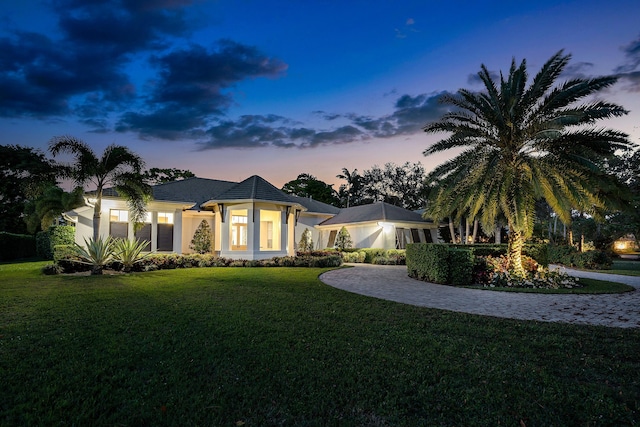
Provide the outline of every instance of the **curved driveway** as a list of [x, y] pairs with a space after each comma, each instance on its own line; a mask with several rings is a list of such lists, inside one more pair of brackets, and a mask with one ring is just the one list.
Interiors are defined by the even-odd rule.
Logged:
[[320, 280], [333, 287], [360, 294], [407, 304], [466, 313], [506, 318], [609, 326], [613, 327], [636, 328], [640, 327], [640, 277], [587, 272], [565, 269], [568, 274], [572, 275], [626, 283], [637, 288], [633, 291], [619, 294], [588, 295], [584, 294], [537, 294], [506, 292], [464, 288], [434, 284], [413, 279], [407, 276], [406, 266], [384, 266], [365, 264], [357, 264], [350, 268], [337, 269], [326, 272], [320, 276]]

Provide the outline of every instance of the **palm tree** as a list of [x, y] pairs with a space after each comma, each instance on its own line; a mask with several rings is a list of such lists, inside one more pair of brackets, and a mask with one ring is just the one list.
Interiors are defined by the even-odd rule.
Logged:
[[347, 203], [346, 207], [348, 208], [350, 205], [350, 200], [352, 193], [352, 189], [356, 186], [360, 185], [361, 177], [358, 173], [358, 169], [354, 169], [352, 173], [346, 168], [342, 168], [342, 172], [343, 173], [336, 175], [337, 178], [347, 180]]
[[621, 188], [616, 180], [599, 169], [597, 160], [613, 155], [617, 149], [627, 149], [632, 146], [626, 134], [614, 130], [593, 128], [593, 124], [599, 120], [627, 114], [621, 106], [600, 100], [590, 100], [589, 96], [614, 84], [617, 77], [575, 78], [556, 85], [556, 81], [569, 62], [570, 56], [560, 51], [547, 61], [529, 85], [525, 60], [518, 67], [514, 58], [506, 79], [501, 72], [499, 81], [494, 81], [484, 64], [478, 74], [486, 89], [478, 94], [461, 88], [456, 95], [445, 96], [442, 100], [456, 108], [438, 120], [423, 127], [425, 132], [451, 132], [449, 136], [424, 151], [424, 156], [459, 147], [466, 148], [461, 154], [434, 169], [427, 177], [427, 184], [438, 188], [431, 192], [430, 213], [434, 219], [442, 218], [455, 209], [472, 217], [478, 216], [484, 229], [493, 228], [501, 217], [505, 219], [509, 230], [508, 260], [511, 273], [524, 277], [521, 254], [524, 240], [532, 234], [536, 199], [544, 199], [563, 222], [568, 224], [571, 220], [571, 209], [578, 209], [596, 213], [614, 198], [599, 198], [598, 188], [611, 185]]
[[140, 222], [144, 216], [146, 203], [151, 196], [151, 188], [145, 182], [140, 174], [144, 165], [143, 159], [124, 146], [114, 145], [107, 146], [100, 159], [86, 143], [79, 139], [69, 136], [53, 137], [49, 144], [49, 150], [55, 156], [60, 153], [69, 153], [75, 156], [75, 161], [69, 168], [69, 176], [79, 185], [90, 183], [96, 185], [93, 221], [93, 240], [98, 241], [100, 224], [103, 190], [110, 186], [114, 187], [118, 193], [126, 199], [131, 213], [131, 217], [135, 224]]
[[40, 225], [41, 230], [46, 231], [63, 212], [69, 211], [84, 204], [84, 192], [82, 187], [76, 187], [70, 193], [57, 186], [53, 185], [44, 190], [43, 194], [33, 202], [31, 208], [34, 211], [27, 217], [28, 228], [30, 232], [35, 232]]

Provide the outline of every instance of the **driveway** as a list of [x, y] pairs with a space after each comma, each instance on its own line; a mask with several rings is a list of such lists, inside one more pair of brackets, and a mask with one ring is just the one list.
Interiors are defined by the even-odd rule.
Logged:
[[505, 292], [440, 285], [408, 278], [406, 266], [383, 266], [367, 264], [354, 264], [351, 268], [331, 270], [321, 275], [320, 280], [330, 286], [347, 291], [368, 296], [412, 305], [474, 314], [506, 318], [607, 326], [611, 327], [640, 328], [640, 277], [586, 272], [568, 269], [563, 270], [571, 275], [625, 283], [637, 288], [633, 291], [620, 294], [579, 295], [565, 294], [536, 294]]

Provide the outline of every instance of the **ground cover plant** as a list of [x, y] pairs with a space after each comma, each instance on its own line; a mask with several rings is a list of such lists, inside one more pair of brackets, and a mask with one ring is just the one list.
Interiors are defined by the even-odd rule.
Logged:
[[560, 288], [554, 289], [550, 288], [504, 287], [497, 286], [493, 287], [489, 287], [480, 285], [475, 285], [467, 286], [468, 288], [490, 290], [511, 292], [561, 294], [604, 294], [630, 292], [636, 289], [633, 287], [622, 283], [586, 278], [579, 278], [580, 287], [566, 288]]
[[325, 270], [305, 268], [208, 268], [167, 270], [109, 276], [44, 276], [40, 271], [45, 263], [0, 264], [0, 425], [9, 425], [345, 425], [632, 425], [640, 422], [638, 403], [640, 399], [640, 330], [507, 320], [415, 307], [347, 293], [322, 284], [316, 276]]

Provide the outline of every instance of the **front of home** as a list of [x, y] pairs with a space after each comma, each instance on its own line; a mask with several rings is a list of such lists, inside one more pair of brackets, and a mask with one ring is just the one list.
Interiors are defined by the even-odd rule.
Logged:
[[[146, 205], [147, 214], [143, 225], [135, 230], [125, 201], [112, 189], [105, 190], [103, 194], [99, 235], [126, 238], [135, 238], [147, 242], [147, 251], [185, 253], [193, 252], [189, 245], [201, 222], [206, 220], [212, 231], [213, 252], [220, 256], [235, 259], [266, 259], [274, 257], [295, 255], [296, 245], [305, 230], [310, 229], [315, 249], [334, 247], [336, 233], [344, 226], [350, 232], [355, 248], [404, 248], [406, 243], [437, 241], [438, 224], [424, 220], [416, 213], [384, 203], [342, 209], [311, 199], [286, 194], [262, 178], [254, 175], [239, 183], [201, 178], [191, 178], [153, 186], [153, 200]], [[76, 243], [81, 244], [92, 235], [93, 206], [90, 194], [85, 205], [65, 214], [76, 225]]]

